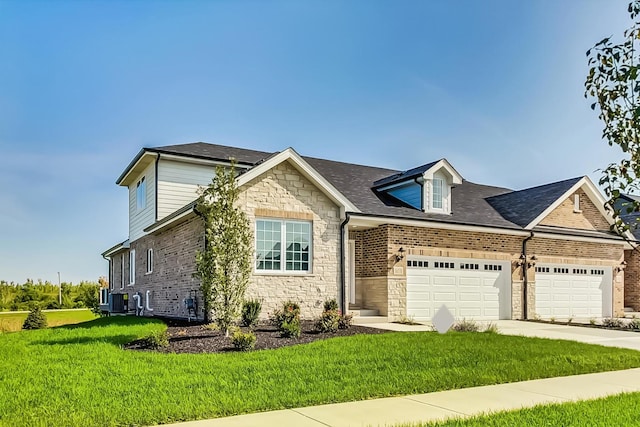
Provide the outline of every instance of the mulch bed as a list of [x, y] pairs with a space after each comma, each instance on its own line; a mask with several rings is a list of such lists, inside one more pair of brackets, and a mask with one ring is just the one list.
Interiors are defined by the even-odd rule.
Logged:
[[[142, 340], [137, 340], [125, 345], [125, 349], [155, 351], [166, 353], [217, 353], [233, 351], [237, 351], [233, 346], [230, 338], [225, 337], [223, 332], [210, 330], [200, 324], [172, 321], [166, 321], [168, 325], [169, 346], [155, 350], [148, 348]], [[363, 334], [379, 334], [389, 332], [385, 330], [354, 325], [347, 329], [341, 329], [334, 333], [321, 333], [316, 331], [312, 321], [301, 321], [302, 332], [300, 338], [283, 338], [275, 327], [269, 324], [260, 324], [254, 328], [256, 339], [255, 350], [271, 349], [307, 343], [330, 338]], [[242, 327], [243, 331], [249, 330]]]

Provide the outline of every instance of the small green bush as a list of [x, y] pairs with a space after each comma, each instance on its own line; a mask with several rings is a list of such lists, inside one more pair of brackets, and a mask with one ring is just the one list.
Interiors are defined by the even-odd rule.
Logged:
[[332, 299], [324, 302], [323, 312], [324, 311], [326, 312], [331, 311], [338, 311], [339, 309], [338, 303], [337, 303], [336, 299]]
[[620, 318], [603, 318], [602, 321], [602, 326], [606, 327], [607, 328], [620, 328], [624, 326], [623, 322]]
[[299, 318], [288, 321], [283, 322], [281, 326], [280, 325], [281, 336], [287, 338], [299, 338], [301, 334], [301, 329], [300, 322]]
[[300, 308], [298, 304], [292, 301], [288, 301], [283, 304], [282, 309], [276, 310], [273, 315], [271, 319], [274, 325], [280, 328], [284, 322], [290, 322], [294, 319], [300, 319]]
[[347, 315], [342, 315], [340, 316], [338, 325], [339, 329], [348, 329], [350, 328], [352, 324], [353, 316], [352, 314], [345, 314]]
[[341, 316], [337, 310], [325, 310], [321, 315], [316, 322], [316, 329], [320, 332], [330, 332], [334, 333], [338, 331]]
[[240, 351], [249, 351], [255, 348], [256, 341], [256, 337], [254, 333], [250, 331], [245, 333], [238, 329], [234, 333], [232, 337], [232, 342], [235, 348]]
[[169, 336], [167, 330], [163, 330], [159, 331], [155, 331], [146, 336], [143, 340], [147, 347], [153, 349], [165, 348], [169, 346]]
[[463, 319], [462, 321], [457, 322], [453, 325], [452, 329], [457, 332], [477, 332], [480, 330], [480, 326], [475, 322], [476, 321]]
[[27, 330], [42, 329], [47, 327], [47, 322], [46, 315], [42, 311], [39, 306], [35, 306], [29, 313], [23, 324], [22, 329]]
[[248, 300], [243, 303], [241, 315], [241, 321], [243, 326], [249, 327], [253, 327], [257, 322], [261, 311], [262, 305], [259, 300]]
[[271, 318], [272, 323], [280, 330], [282, 337], [293, 337], [298, 338], [301, 332], [300, 321], [300, 305], [292, 301], [288, 301], [283, 304], [282, 309], [279, 309], [274, 312]]

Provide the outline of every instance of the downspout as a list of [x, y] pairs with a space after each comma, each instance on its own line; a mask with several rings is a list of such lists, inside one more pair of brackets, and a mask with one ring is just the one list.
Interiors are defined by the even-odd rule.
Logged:
[[155, 311], [150, 307], [149, 299], [150, 301], [150, 290], [147, 290], [146, 293], [146, 298], [145, 302], [146, 308], [147, 311], [151, 312]]
[[345, 243], [345, 229], [350, 219], [350, 214], [347, 212], [345, 212], [345, 220], [341, 223], [340, 228], [340, 246], [341, 258], [340, 266], [341, 288], [341, 310], [343, 314], [347, 314], [346, 282], [346, 273], [345, 262], [346, 258]]
[[534, 237], [534, 232], [531, 231], [529, 236], [523, 240], [522, 247], [522, 252], [521, 256], [523, 273], [523, 296], [522, 300], [523, 312], [523, 320], [528, 320], [528, 297], [527, 299], [528, 291], [528, 271], [527, 248], [527, 242]]

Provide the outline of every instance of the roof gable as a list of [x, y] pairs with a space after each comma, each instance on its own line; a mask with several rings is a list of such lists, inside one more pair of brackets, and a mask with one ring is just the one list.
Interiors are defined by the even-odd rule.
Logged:
[[584, 178], [580, 177], [511, 192], [488, 198], [487, 202], [506, 219], [524, 228], [529, 228], [538, 218], [538, 222], [545, 216], [544, 213], [568, 191]]

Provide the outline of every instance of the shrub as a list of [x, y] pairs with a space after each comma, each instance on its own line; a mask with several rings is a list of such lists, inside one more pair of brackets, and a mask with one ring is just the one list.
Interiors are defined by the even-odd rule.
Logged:
[[298, 304], [292, 301], [288, 301], [283, 304], [282, 309], [276, 310], [273, 314], [271, 318], [272, 323], [279, 329], [282, 337], [293, 337], [298, 338], [301, 332], [300, 321], [300, 308]]
[[290, 322], [295, 319], [299, 320], [300, 316], [300, 308], [298, 304], [292, 301], [288, 301], [283, 304], [283, 308], [275, 311], [271, 321], [278, 327], [282, 327], [280, 326], [285, 322]]
[[324, 306], [323, 308], [325, 312], [332, 311], [338, 311], [339, 309], [338, 303], [337, 303], [336, 299], [332, 299], [324, 302]]
[[476, 321], [463, 319], [462, 321], [457, 322], [453, 325], [452, 329], [457, 332], [477, 332], [480, 330], [480, 326], [475, 322]]
[[496, 334], [500, 332], [499, 331], [497, 324], [490, 322], [485, 328], [483, 332], [488, 333], [492, 333]]
[[[316, 329], [321, 332], [330, 332], [334, 333], [338, 331], [340, 323], [341, 316], [337, 310], [325, 310], [316, 322]], [[325, 308], [328, 306], [325, 302]]]
[[406, 325], [419, 325], [419, 323], [414, 320], [414, 316], [413, 315], [407, 316], [402, 315], [399, 319], [394, 322], [395, 323]]
[[219, 331], [220, 329], [219, 325], [218, 324], [214, 322], [209, 322], [211, 323], [206, 323], [201, 326], [201, 329], [206, 330], [215, 331]]
[[623, 322], [621, 319], [617, 318], [603, 318], [602, 321], [602, 325], [607, 328], [619, 328], [623, 326]]
[[632, 330], [636, 331], [640, 330], [640, 319], [636, 318], [634, 318], [628, 323], [627, 327]]
[[235, 348], [240, 351], [249, 351], [255, 348], [256, 341], [256, 337], [254, 333], [250, 331], [245, 333], [238, 329], [234, 333], [232, 336], [232, 342]]
[[353, 316], [352, 314], [347, 314], [345, 315], [341, 315], [339, 320], [339, 324], [338, 325], [339, 329], [346, 329], [350, 328], [352, 324]]
[[248, 300], [244, 302], [242, 307], [241, 318], [242, 325], [248, 327], [253, 327], [257, 322], [262, 306], [260, 300]]
[[291, 322], [287, 321], [283, 322], [281, 326], [280, 325], [281, 336], [287, 338], [299, 338], [301, 334], [301, 329], [300, 322], [299, 318], [295, 318]]
[[29, 313], [23, 324], [22, 329], [27, 330], [42, 329], [47, 327], [47, 322], [46, 315], [42, 311], [39, 306], [35, 306]]
[[155, 349], [163, 348], [169, 346], [169, 336], [167, 330], [156, 331], [152, 332], [142, 339], [144, 343], [148, 348]]

